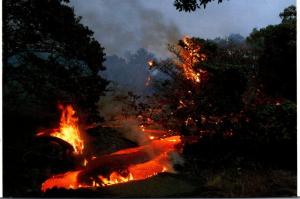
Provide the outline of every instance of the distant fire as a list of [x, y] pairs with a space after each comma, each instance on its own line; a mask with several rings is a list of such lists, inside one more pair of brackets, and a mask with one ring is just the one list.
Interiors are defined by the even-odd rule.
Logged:
[[148, 65], [149, 69], [152, 69], [155, 65], [155, 64], [154, 60], [150, 60], [149, 62], [148, 60]]
[[[206, 71], [199, 69], [197, 69], [195, 65], [204, 61], [207, 59], [206, 55], [201, 51], [202, 46], [197, 42], [196, 42], [191, 38], [187, 36], [186, 36], [182, 38], [183, 46], [176, 46], [177, 51], [179, 51], [175, 53], [179, 56], [179, 60], [175, 61], [174, 62], [178, 68], [182, 71], [183, 74], [186, 79], [190, 80], [196, 84], [200, 84], [202, 79], [202, 75], [206, 75]], [[149, 69], [151, 69], [158, 65], [152, 60], [151, 59], [148, 63]]]

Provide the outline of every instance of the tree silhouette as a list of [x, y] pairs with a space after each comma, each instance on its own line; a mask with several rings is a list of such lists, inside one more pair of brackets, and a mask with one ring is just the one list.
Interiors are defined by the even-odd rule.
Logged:
[[253, 31], [247, 39], [248, 43], [251, 44], [258, 58], [258, 75], [260, 80], [263, 85], [265, 91], [269, 94], [276, 97], [283, 97], [296, 101], [296, 10], [295, 6], [290, 6], [283, 11], [280, 15], [282, 22], [277, 25], [270, 25], [259, 30], [254, 29]]
[[[5, 196], [37, 195], [40, 184], [46, 176], [45, 168], [56, 165], [58, 170], [70, 166], [67, 159], [51, 158], [55, 150], [62, 152], [66, 149], [62, 146], [55, 148], [53, 144], [37, 144], [32, 139], [40, 127], [53, 127], [57, 124], [59, 117], [57, 103], [71, 103], [78, 111], [80, 119], [83, 124], [100, 120], [96, 105], [100, 95], [105, 91], [107, 83], [98, 73], [106, 68], [101, 64], [105, 59], [104, 49], [93, 37], [93, 32], [87, 27], [80, 23], [80, 17], [75, 16], [73, 9], [69, 5], [67, 0], [5, 0], [3, 4], [3, 113], [4, 165], [5, 174], [4, 181]], [[26, 159], [30, 156], [33, 161]], [[18, 183], [13, 179], [18, 179]]]
[[[12, 101], [16, 105], [15, 109], [27, 107], [25, 103], [17, 103], [23, 95], [27, 96], [25, 102], [32, 104], [39, 104], [47, 109], [48, 105], [57, 103], [58, 101], [75, 103], [83, 108], [88, 115], [95, 109], [94, 105], [103, 91], [107, 82], [98, 75], [98, 72], [105, 69], [102, 63], [105, 59], [105, 55], [101, 46], [93, 37], [93, 32], [87, 27], [80, 23], [80, 17], [75, 16], [73, 9], [68, 4], [68, 0], [20, 0], [16, 1], [8, 0], [4, 2], [3, 10], [4, 14], [4, 30], [3, 35], [4, 55], [3, 59], [4, 67], [4, 99], [8, 109], [13, 108]], [[20, 93], [14, 91], [19, 89]], [[96, 116], [96, 112], [92, 115]]]
[[[202, 5], [205, 9], [206, 7], [206, 5], [210, 2], [215, 0], [175, 0], [174, 2], [174, 6], [175, 6], [177, 10], [182, 11], [188, 12], [195, 11], [197, 9], [201, 8]], [[218, 0], [218, 3], [221, 3], [222, 1], [223, 0]]]

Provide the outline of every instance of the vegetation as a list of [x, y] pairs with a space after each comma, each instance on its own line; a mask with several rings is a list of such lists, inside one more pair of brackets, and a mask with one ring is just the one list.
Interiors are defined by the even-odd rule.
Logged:
[[[92, 113], [95, 108], [94, 103], [98, 101], [99, 96], [103, 91], [107, 82], [98, 75], [98, 72], [105, 69], [102, 64], [105, 59], [103, 49], [99, 43], [93, 37], [93, 32], [86, 27], [80, 24], [80, 17], [76, 17], [72, 9], [67, 5], [68, 1], [56, 0], [51, 1], [41, 0], [31, 0], [13, 1], [7, 0], [4, 5], [4, 57], [3, 61], [4, 65], [4, 102], [5, 112], [14, 114], [15, 111], [26, 113], [31, 110], [36, 110], [40, 113], [55, 109], [57, 101], [66, 102], [72, 102], [78, 105], [86, 111]], [[94, 118], [98, 113], [94, 113]]]
[[[39, 154], [42, 149], [38, 147], [48, 148], [44, 145], [37, 145], [35, 149], [31, 148], [33, 136], [40, 127], [49, 128], [58, 122], [59, 117], [57, 109], [57, 103], [71, 103], [81, 111], [81, 121], [91, 122], [100, 120], [95, 103], [98, 101], [100, 95], [104, 92], [107, 82], [99, 76], [98, 72], [105, 69], [102, 63], [105, 59], [105, 55], [101, 46], [93, 37], [93, 32], [80, 23], [80, 17], [75, 16], [73, 9], [69, 6], [67, 0], [21, 0], [17, 1], [7, 0], [3, 4], [3, 28], [3, 88], [4, 148], [4, 182], [5, 196], [21, 196], [34, 190], [27, 190], [25, 184], [33, 179], [28, 173], [34, 173], [40, 164], [32, 164], [27, 155], [31, 153]], [[38, 155], [34, 156], [46, 164], [42, 166], [49, 167], [60, 160], [52, 159], [53, 151], [47, 151], [49, 158], [43, 159]], [[37, 178], [33, 183], [40, 183], [45, 174], [33, 174]], [[38, 189], [40, 185], [36, 184], [34, 188]], [[68, 160], [60, 163], [65, 164]]]
[[[38, 129], [52, 127], [58, 123], [57, 103], [71, 103], [79, 112], [80, 121], [84, 124], [99, 122], [102, 126], [90, 128], [87, 132], [91, 139], [88, 150], [101, 154], [113, 152], [122, 148], [137, 146], [137, 142], [126, 137], [108, 122], [121, 112], [127, 118], [126, 122], [135, 117], [152, 122], [166, 130], [180, 134], [182, 139], [195, 138], [192, 142], [186, 141], [182, 153], [186, 164], [175, 164], [176, 174], [163, 174], [143, 181], [126, 183], [97, 192], [95, 196], [143, 196], [135, 189], [144, 190], [145, 197], [174, 196], [224, 197], [289, 196], [295, 195], [296, 189], [296, 101], [296, 6], [290, 6], [279, 15], [282, 19], [281, 24], [268, 26], [259, 30], [255, 29], [246, 39], [238, 34], [233, 34], [226, 38], [207, 40], [200, 38], [184, 38], [173, 45], [169, 45], [169, 50], [176, 59], [156, 60], [154, 55], [142, 49], [124, 58], [113, 56], [108, 57], [107, 65], [112, 67], [104, 74], [111, 79], [116, 79], [121, 83], [125, 82], [130, 90], [122, 90], [117, 86], [108, 87], [108, 81], [100, 76], [105, 58], [104, 48], [95, 39], [91, 30], [80, 22], [81, 18], [75, 15], [67, 0], [6, 0], [3, 4], [4, 19], [3, 44], [3, 84], [4, 196], [41, 196], [40, 185], [45, 179], [53, 174], [68, 171], [78, 166], [74, 157], [63, 143], [54, 138], [49, 140], [35, 139], [34, 136]], [[174, 4], [177, 10], [190, 12], [205, 6], [214, 0], [175, 0]], [[86, 196], [94, 193], [89, 189], [67, 190], [52, 189], [45, 196]], [[151, 85], [145, 89], [145, 78], [156, 69], [157, 79], [151, 79]], [[150, 72], [143, 68], [151, 58]], [[140, 76], [134, 79], [130, 76], [134, 72]], [[157, 190], [163, 181], [167, 186]], [[179, 181], [180, 189], [173, 189]], [[134, 121], [134, 125], [139, 128], [139, 123]], [[131, 131], [129, 122], [126, 131]], [[149, 95], [141, 97], [135, 93]], [[121, 71], [116, 67], [122, 67]]]
[[[182, 11], [188, 12], [195, 11], [197, 9], [201, 8], [202, 5], [205, 9], [206, 7], [206, 5], [210, 2], [215, 0], [175, 0], [174, 2], [174, 6], [175, 6], [177, 10]], [[218, 0], [218, 3], [220, 3], [224, 0]]]
[[258, 57], [258, 78], [263, 85], [263, 89], [270, 95], [276, 97], [283, 97], [291, 100], [296, 101], [296, 27], [296, 6], [290, 6], [283, 11], [280, 15], [282, 22], [278, 25], [271, 25], [259, 30], [254, 29], [253, 31], [247, 39], [249, 43], [255, 51], [255, 56]]
[[[170, 77], [166, 80], [156, 82], [157, 92], [152, 99], [156, 104], [148, 110], [161, 107], [162, 111], [152, 117], [153, 120], [165, 126], [166, 129], [174, 129], [184, 136], [197, 136], [201, 138], [196, 142], [191, 144], [186, 144], [183, 152], [186, 162], [186, 166], [177, 168], [182, 172], [203, 177], [207, 171], [215, 170], [228, 177], [233, 168], [255, 173], [258, 179], [267, 177], [262, 175], [263, 171], [276, 173], [279, 169], [287, 172], [291, 181], [296, 172], [296, 95], [296, 28], [295, 7], [291, 6], [280, 13], [283, 21], [279, 24], [253, 31], [246, 41], [234, 42], [228, 39], [205, 40], [198, 38], [190, 38], [190, 44], [183, 40], [179, 41], [178, 45], [169, 47], [171, 51], [178, 58], [179, 62], [183, 59], [182, 54], [203, 53], [207, 55], [207, 59], [196, 61], [193, 65], [193, 72], [200, 74], [201, 81], [200, 85], [190, 80], [178, 67], [178, 61], [168, 60], [157, 63], [156, 68]], [[296, 190], [290, 187], [288, 192], [280, 193], [267, 193], [274, 196], [283, 194], [294, 195]], [[252, 193], [234, 193], [238, 195], [224, 194], [228, 196], [253, 196]], [[225, 186], [225, 181], [220, 179], [218, 183], [222, 183], [222, 191], [227, 192], [229, 188]], [[245, 181], [246, 175], [235, 176], [235, 180]], [[201, 46], [199, 52], [197, 46]], [[278, 176], [282, 175], [279, 171]]]

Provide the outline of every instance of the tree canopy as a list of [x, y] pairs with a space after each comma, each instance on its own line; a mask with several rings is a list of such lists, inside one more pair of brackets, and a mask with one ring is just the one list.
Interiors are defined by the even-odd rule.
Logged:
[[[215, 0], [175, 0], [174, 2], [174, 6], [175, 6], [177, 10], [182, 11], [188, 12], [195, 11], [197, 9], [201, 8], [202, 5], [205, 9], [206, 7], [206, 5], [210, 2]], [[222, 1], [223, 0], [218, 0], [218, 3], [221, 3]]]
[[255, 55], [257, 58], [258, 65], [257, 67], [259, 80], [263, 85], [263, 89], [269, 94], [273, 96], [282, 97], [296, 101], [296, 7], [292, 5], [279, 14], [283, 21], [277, 25], [270, 25], [259, 30], [255, 29], [253, 31], [247, 39], [248, 42], [255, 51]]
[[75, 15], [73, 8], [70, 7], [67, 0], [17, 0], [19, 1], [6, 0], [3, 9], [4, 19], [3, 23], [4, 27], [3, 37], [4, 53], [3, 61], [4, 65], [4, 90], [5, 108], [9, 108], [13, 110], [22, 110], [26, 109], [33, 110], [37, 109], [41, 112], [48, 112], [42, 109], [49, 109], [59, 102], [71, 102], [79, 106], [84, 110], [87, 109], [97, 115], [93, 109], [96, 109], [95, 104], [106, 86], [107, 82], [98, 75], [98, 72], [105, 69], [102, 64], [105, 59], [104, 48], [93, 38], [93, 32], [87, 27], [80, 23], [81, 18]]

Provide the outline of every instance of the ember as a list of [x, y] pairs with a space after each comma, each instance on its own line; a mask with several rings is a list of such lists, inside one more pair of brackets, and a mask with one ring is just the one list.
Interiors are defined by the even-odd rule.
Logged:
[[184, 48], [180, 48], [179, 55], [181, 59], [182, 59], [180, 64], [177, 65], [182, 69], [186, 79], [191, 80], [197, 83], [201, 83], [201, 74], [199, 69], [199, 71], [194, 68], [194, 65], [197, 63], [202, 62], [206, 60], [206, 55], [202, 53], [201, 52], [201, 46], [197, 43], [192, 41], [192, 39], [186, 36], [182, 39], [182, 40], [184, 44]]
[[[83, 157], [80, 169], [52, 176], [42, 184], [41, 190], [44, 192], [55, 187], [69, 189], [101, 187], [132, 181], [141, 180], [154, 176], [160, 173], [173, 171], [172, 165], [169, 159], [170, 153], [182, 151], [181, 137], [175, 132], [171, 130], [164, 130], [154, 125], [154, 121], [150, 117], [146, 116], [144, 121], [142, 115], [136, 117], [143, 121], [141, 125], [132, 115], [133, 124], [140, 130], [138, 132], [149, 138], [138, 147], [123, 149], [110, 154], [98, 156], [93, 156], [93, 158]], [[65, 107], [61, 106], [62, 112], [59, 128], [50, 131], [50, 136], [59, 138], [67, 142], [73, 146], [75, 154], [83, 154], [84, 144], [89, 144], [83, 140], [82, 135], [79, 129], [78, 119], [72, 106], [69, 105]], [[185, 47], [179, 48], [180, 63], [178, 65], [187, 80], [191, 80], [197, 84], [201, 82], [201, 74], [206, 72], [193, 67], [195, 64], [206, 59], [205, 55], [200, 52], [201, 46], [193, 42], [192, 38], [184, 37], [182, 40]], [[121, 128], [128, 123], [125, 116], [117, 115], [114, 120], [105, 125], [114, 128]], [[184, 100], [179, 99], [179, 109], [188, 106]], [[192, 124], [193, 120], [190, 116], [185, 122], [186, 126]], [[154, 61], [149, 61], [148, 64], [150, 69], [156, 65]], [[146, 83], [146, 87], [151, 82], [151, 76], [149, 76]], [[47, 135], [43, 132], [37, 135], [39, 136]], [[148, 127], [153, 124], [152, 128]]]

